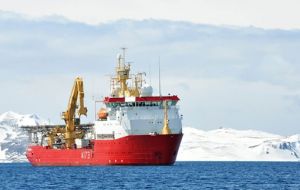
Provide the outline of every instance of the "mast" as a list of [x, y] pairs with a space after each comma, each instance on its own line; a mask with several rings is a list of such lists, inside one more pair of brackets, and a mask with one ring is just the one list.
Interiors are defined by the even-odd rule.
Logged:
[[126, 82], [129, 78], [130, 66], [130, 64], [126, 65], [125, 60], [125, 54], [126, 48], [121, 48], [123, 51], [123, 56], [118, 56], [118, 67], [116, 69], [116, 79], [120, 85], [120, 88], [119, 97], [124, 97], [129, 94], [128, 87]]
[[123, 64], [125, 65], [126, 64], [125, 59], [126, 48], [127, 49], [126, 47], [123, 47], [121, 48], [123, 52]]

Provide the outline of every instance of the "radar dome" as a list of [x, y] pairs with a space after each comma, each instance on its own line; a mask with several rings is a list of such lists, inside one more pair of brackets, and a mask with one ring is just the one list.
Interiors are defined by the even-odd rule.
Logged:
[[141, 96], [141, 97], [152, 96], [153, 90], [152, 86], [151, 86], [148, 84], [144, 84], [141, 89], [141, 94], [140, 92]]

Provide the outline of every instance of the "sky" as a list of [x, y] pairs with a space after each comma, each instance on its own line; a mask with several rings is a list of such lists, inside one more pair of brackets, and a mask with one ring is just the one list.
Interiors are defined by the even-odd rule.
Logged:
[[128, 47], [127, 60], [132, 61], [133, 72], [147, 71], [147, 77], [157, 94], [158, 75], [157, 71], [158, 57], [160, 57], [162, 74], [162, 90], [164, 94], [170, 93], [178, 95], [182, 99], [179, 103], [184, 125], [206, 130], [222, 127], [241, 129], [254, 129], [286, 135], [299, 133], [300, 97], [300, 56], [298, 52], [300, 44], [300, 33], [297, 21], [300, 14], [295, 9], [297, 1], [242, 1], [229, 1], [225, 4], [220, 1], [168, 1], [125, 1], [65, 1], [32, 1], [18, 1], [0, 2], [0, 85], [2, 89], [0, 104], [0, 114], [10, 110], [25, 114], [34, 113], [55, 123], [61, 122], [59, 113], [65, 110], [73, 82], [76, 76], [83, 76], [86, 94], [86, 103], [89, 110], [86, 122], [92, 122], [94, 118], [94, 100], [100, 100], [109, 93], [109, 75], [113, 74], [117, 55], [123, 46]]
[[187, 21], [195, 23], [199, 23], [219, 25], [248, 26], [253, 26], [265, 28], [278, 28], [291, 29], [300, 27], [300, 15], [299, 10], [300, 2], [297, 0], [218, 0], [108, 0], [38, 0], [0, 0], [1, 10], [14, 12], [23, 14], [31, 18], [39, 18], [43, 16], [62, 16], [71, 20], [92, 24], [96, 24], [109, 22], [121, 19], [130, 19], [139, 20], [152, 18], [153, 19], [163, 19], [175, 21]]

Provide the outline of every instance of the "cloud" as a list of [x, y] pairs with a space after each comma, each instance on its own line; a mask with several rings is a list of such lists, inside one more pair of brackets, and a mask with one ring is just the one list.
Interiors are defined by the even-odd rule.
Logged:
[[0, 85], [2, 89], [0, 104], [0, 112], [11, 110], [19, 111], [25, 113], [36, 113], [53, 121], [60, 122], [59, 115], [65, 108], [74, 78], [79, 75], [84, 77], [87, 103], [90, 109], [87, 121], [93, 121], [93, 97], [101, 98], [109, 93], [109, 79], [108, 75], [114, 72], [116, 54], [122, 46], [128, 47], [127, 60], [132, 62], [133, 71], [150, 71], [154, 90], [157, 94], [157, 74], [158, 56], [161, 61], [163, 92], [180, 95], [182, 112], [184, 116], [184, 124], [206, 129], [216, 128], [222, 126], [236, 128], [250, 128], [288, 134], [297, 132], [298, 117], [300, 113], [299, 104], [295, 102], [299, 96], [300, 68], [299, 62], [300, 30], [268, 30], [249, 27], [221, 27], [183, 22], [175, 22], [163, 20], [146, 20], [140, 21], [122, 20], [94, 26], [61, 19], [30, 20], [14, 14], [7, 16], [0, 16]]
[[300, 27], [299, 23], [300, 15], [298, 9], [299, 5], [299, 1], [295, 0], [278, 1], [270, 0], [246, 0], [242, 1], [238, 0], [228, 0], [224, 1], [216, 0], [172, 0], [174, 1], [166, 0], [162, 1], [158, 0], [125, 0], [127, 1], [113, 0], [108, 1], [100, 0], [90, 0], [87, 2], [83, 0], [45, 0], [41, 1], [37, 0], [29, 0], [25, 1], [19, 0], [9, 0], [11, 1], [0, 0], [1, 10], [6, 11], [10, 11], [26, 15], [27, 18], [36, 19], [53, 15], [62, 16], [71, 20], [91, 24], [107, 23], [121, 19], [141, 20], [146, 19], [165, 19], [175, 21], [186, 21], [196, 23], [202, 23], [218, 25], [253, 26], [267, 28], [283, 28], [288, 29]]

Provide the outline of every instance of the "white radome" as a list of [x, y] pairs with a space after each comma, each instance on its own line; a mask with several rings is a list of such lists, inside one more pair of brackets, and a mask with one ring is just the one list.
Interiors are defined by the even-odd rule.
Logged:
[[152, 96], [153, 90], [152, 86], [148, 84], [144, 84], [141, 89], [141, 94], [140, 92], [141, 96], [141, 97]]

